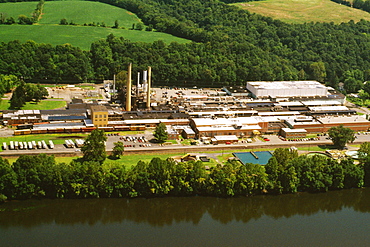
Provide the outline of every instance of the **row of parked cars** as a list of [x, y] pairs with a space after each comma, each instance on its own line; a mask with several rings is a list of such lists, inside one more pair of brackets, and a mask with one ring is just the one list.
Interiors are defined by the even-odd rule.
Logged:
[[137, 142], [142, 143], [146, 143], [149, 141], [143, 136], [124, 136], [120, 137], [120, 141], [121, 140], [128, 142], [132, 142], [136, 143]]
[[[137, 146], [142, 147], [151, 147], [151, 144], [149, 144], [143, 143], [145, 144], [140, 144]], [[136, 145], [134, 144], [125, 144], [124, 147], [136, 147]]]

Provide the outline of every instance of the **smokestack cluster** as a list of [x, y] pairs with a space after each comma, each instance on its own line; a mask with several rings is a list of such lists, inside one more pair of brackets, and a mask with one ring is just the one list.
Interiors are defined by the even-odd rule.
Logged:
[[[136, 90], [137, 96], [139, 96], [140, 88], [141, 86], [144, 93], [145, 94], [146, 92], [146, 108], [150, 109], [151, 103], [151, 68], [149, 65], [147, 71], [143, 71], [143, 82], [140, 87], [140, 72], [138, 72], [137, 81], [137, 85]], [[132, 66], [131, 62], [128, 66], [127, 76], [126, 89], [126, 111], [131, 111], [132, 109], [131, 101], [132, 93]]]

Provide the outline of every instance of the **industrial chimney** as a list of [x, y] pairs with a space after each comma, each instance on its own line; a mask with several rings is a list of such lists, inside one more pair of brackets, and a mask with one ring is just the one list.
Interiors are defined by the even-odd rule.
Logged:
[[152, 67], [148, 66], [148, 75], [147, 90], [147, 105], [146, 105], [148, 109], [150, 109], [151, 101], [151, 68]]
[[132, 64], [130, 63], [128, 67], [127, 78], [126, 95], [126, 111], [131, 111], [131, 76]]
[[136, 96], [139, 97], [139, 93], [140, 83], [140, 72], [138, 72], [137, 81]]

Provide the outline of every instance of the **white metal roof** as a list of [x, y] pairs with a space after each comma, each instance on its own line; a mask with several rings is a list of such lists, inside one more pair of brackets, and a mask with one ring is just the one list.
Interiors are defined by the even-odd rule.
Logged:
[[303, 103], [298, 101], [296, 101], [292, 102], [294, 101], [291, 102], [284, 101], [274, 104], [277, 106], [281, 105], [279, 106], [303, 106]]
[[342, 105], [341, 102], [337, 101], [332, 101], [329, 100], [325, 101], [301, 101], [302, 103], [303, 104], [307, 106], [336, 106], [334, 105], [338, 106]]
[[282, 128], [283, 131], [287, 133], [295, 133], [299, 132], [303, 133], [307, 133], [307, 130], [303, 129], [294, 129], [286, 128]]
[[312, 88], [326, 88], [326, 86], [325, 86], [320, 83], [316, 81], [257, 81], [255, 82], [247, 82], [247, 84], [251, 85], [256, 88], [261, 89], [293, 89]]
[[[201, 132], [208, 131], [232, 131], [236, 130], [234, 127], [228, 126], [213, 126], [211, 127], [197, 127], [197, 130]], [[242, 130], [240, 131], [247, 130], [261, 130], [262, 128], [258, 125], [246, 125], [248, 126], [242, 126], [240, 129], [236, 129], [238, 130]]]
[[309, 110], [314, 111], [345, 111], [350, 110], [345, 106], [322, 106], [320, 107], [309, 107]]
[[330, 124], [334, 123], [340, 125], [338, 124], [345, 123], [368, 123], [370, 126], [370, 122], [367, 119], [362, 116], [356, 115], [350, 115], [348, 116], [330, 116], [322, 117], [318, 118], [319, 121], [325, 124]]
[[238, 139], [236, 135], [217, 135], [213, 137], [218, 141], [237, 141]]

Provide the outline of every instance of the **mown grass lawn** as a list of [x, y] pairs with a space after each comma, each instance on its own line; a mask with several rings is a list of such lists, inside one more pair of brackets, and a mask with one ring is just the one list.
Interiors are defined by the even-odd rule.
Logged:
[[[43, 100], [37, 103], [35, 102], [28, 102], [20, 109], [25, 110], [50, 110], [55, 109], [62, 108], [66, 106], [66, 102], [64, 101], [55, 101]], [[1, 100], [0, 103], [0, 110], [8, 110], [10, 106], [10, 104], [8, 100]]]
[[370, 21], [370, 14], [364, 11], [338, 4], [329, 0], [297, 0], [293, 1], [289, 0], [266, 0], [264, 1], [258, 1], [239, 3], [233, 4], [249, 11], [255, 13], [281, 20], [288, 23], [324, 22], [330, 22], [339, 23], [346, 22], [353, 20], [356, 22], [362, 19]]

